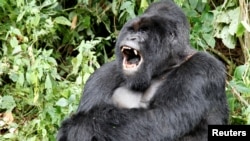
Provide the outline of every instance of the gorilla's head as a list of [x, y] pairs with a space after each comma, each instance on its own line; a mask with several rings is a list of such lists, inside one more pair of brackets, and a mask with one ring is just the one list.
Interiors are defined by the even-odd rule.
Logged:
[[122, 71], [129, 87], [135, 90], [139, 91], [143, 91], [149, 86], [152, 79], [156, 79], [163, 76], [167, 71], [183, 62], [190, 52], [189, 41], [189, 25], [187, 21], [186, 17], [180, 8], [175, 5], [171, 0], [160, 2], [152, 4], [142, 15], [131, 20], [126, 23], [121, 30], [116, 45], [116, 56], [118, 65]]

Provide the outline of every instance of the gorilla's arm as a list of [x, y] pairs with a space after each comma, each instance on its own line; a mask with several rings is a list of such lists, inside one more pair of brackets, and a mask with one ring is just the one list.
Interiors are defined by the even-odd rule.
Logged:
[[[175, 95], [177, 97], [169, 96], [163, 96], [167, 93], [162, 92], [158, 95], [162, 95], [154, 99], [153, 102], [155, 101], [164, 99], [164, 103], [155, 103], [152, 109], [148, 110], [140, 111], [130, 111], [130, 115], [135, 115], [134, 121], [127, 125], [126, 129], [137, 129], [136, 131], [124, 130], [125, 134], [129, 134], [132, 137], [138, 135], [143, 130], [146, 136], [137, 136], [138, 140], [145, 140], [147, 139], [153, 141], [157, 141], [163, 139], [166, 141], [174, 141], [178, 138], [183, 136], [189, 132], [197, 126], [202, 119], [204, 114], [208, 110], [204, 101], [209, 102], [204, 99], [204, 96], [197, 96], [197, 94], [202, 94], [203, 92], [199, 90], [191, 90], [191, 88], [183, 87], [178, 87], [179, 90], [175, 89], [175, 90], [171, 89], [171, 95]], [[202, 81], [197, 80], [200, 78], [195, 78], [194, 81], [198, 81], [202, 83]], [[191, 84], [190, 87], [194, 87]], [[130, 139], [131, 141], [134, 139]], [[172, 82], [167, 82], [170, 83]], [[193, 82], [188, 82], [191, 83]]]
[[90, 77], [87, 82], [84, 89], [80, 104], [77, 111], [80, 112], [82, 111], [87, 112], [95, 106], [99, 106], [111, 102], [111, 94], [112, 96], [114, 90], [118, 87], [123, 80], [121, 76], [121, 72], [118, 72], [116, 64], [116, 62], [112, 61], [114, 62], [107, 63], [105, 64], [94, 72]]

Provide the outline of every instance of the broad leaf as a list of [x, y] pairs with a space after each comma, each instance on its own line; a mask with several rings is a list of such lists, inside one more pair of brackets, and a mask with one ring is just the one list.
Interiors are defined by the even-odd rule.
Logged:
[[54, 20], [55, 23], [65, 25], [71, 26], [71, 22], [66, 18], [62, 16], [58, 17], [57, 16]]

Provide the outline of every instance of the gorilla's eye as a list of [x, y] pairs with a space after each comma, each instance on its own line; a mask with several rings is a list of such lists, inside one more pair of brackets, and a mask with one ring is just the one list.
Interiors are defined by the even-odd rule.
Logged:
[[149, 30], [149, 28], [145, 26], [141, 26], [143, 27], [140, 27], [138, 31], [141, 32], [145, 32]]
[[121, 51], [123, 55], [123, 68], [127, 70], [135, 70], [133, 71], [137, 70], [137, 69], [141, 63], [142, 62], [142, 58], [140, 52], [137, 50], [127, 46], [123, 46], [121, 49]]

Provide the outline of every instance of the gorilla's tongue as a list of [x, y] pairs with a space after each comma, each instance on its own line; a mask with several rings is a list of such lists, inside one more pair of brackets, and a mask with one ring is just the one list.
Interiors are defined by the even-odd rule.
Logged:
[[129, 60], [125, 61], [125, 64], [126, 68], [132, 68], [137, 66], [139, 61], [141, 61], [137, 58], [133, 58], [131, 59], [127, 59]]
[[138, 67], [136, 66], [140, 63], [141, 57], [137, 50], [134, 49], [129, 47], [124, 46], [124, 48], [123, 46], [121, 50], [122, 52], [124, 57], [123, 64], [125, 68], [133, 68]]

